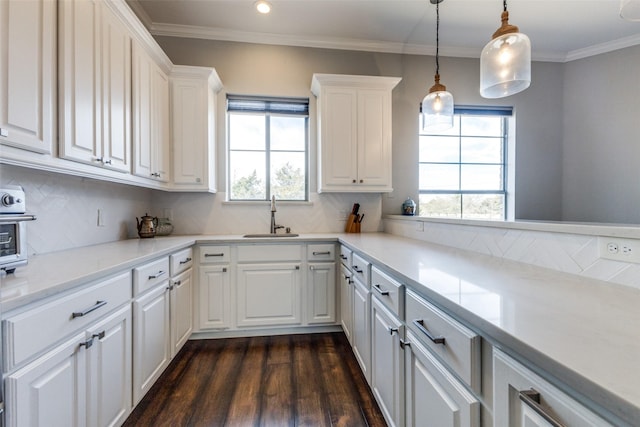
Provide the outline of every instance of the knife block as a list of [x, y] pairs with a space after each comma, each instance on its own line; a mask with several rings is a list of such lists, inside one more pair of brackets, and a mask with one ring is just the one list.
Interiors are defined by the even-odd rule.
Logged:
[[358, 217], [354, 214], [350, 214], [347, 220], [345, 227], [345, 232], [348, 233], [360, 233], [360, 228], [361, 223], [357, 222]]

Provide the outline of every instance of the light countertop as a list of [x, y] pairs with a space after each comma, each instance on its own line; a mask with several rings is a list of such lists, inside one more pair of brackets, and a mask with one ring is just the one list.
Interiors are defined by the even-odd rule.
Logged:
[[298, 238], [248, 239], [235, 235], [176, 236], [148, 239], [134, 239], [30, 257], [28, 266], [20, 268], [15, 273], [2, 279], [0, 302], [4, 313], [39, 299], [59, 293], [197, 243], [265, 243], [299, 241], [339, 241], [360, 253], [422, 295], [432, 300], [471, 328], [479, 332], [491, 342], [560, 380], [559, 387], [569, 387], [630, 422], [640, 420], [640, 370], [637, 366], [640, 356], [640, 291], [633, 289], [480, 254], [382, 233], [357, 234], [303, 234]]

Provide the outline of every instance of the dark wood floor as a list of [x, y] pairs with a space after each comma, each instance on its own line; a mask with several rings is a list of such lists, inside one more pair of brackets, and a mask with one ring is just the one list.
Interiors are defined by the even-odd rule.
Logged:
[[127, 420], [124, 426], [368, 426], [386, 426], [382, 415], [359, 368], [347, 341], [342, 333], [315, 334], [189, 341], [162, 376], [136, 408]]

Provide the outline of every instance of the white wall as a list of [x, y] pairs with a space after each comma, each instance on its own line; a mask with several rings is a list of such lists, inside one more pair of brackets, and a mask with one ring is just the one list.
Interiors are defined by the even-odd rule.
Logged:
[[640, 224], [640, 45], [624, 49], [567, 63], [564, 68], [564, 140], [562, 193], [563, 197], [562, 216], [564, 220]]

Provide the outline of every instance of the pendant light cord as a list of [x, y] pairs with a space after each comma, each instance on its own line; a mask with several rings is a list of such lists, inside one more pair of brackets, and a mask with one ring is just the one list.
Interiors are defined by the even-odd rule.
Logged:
[[440, 21], [439, 10], [439, 6], [440, 2], [439, 1], [436, 5], [437, 18], [436, 23], [436, 75], [439, 75], [439, 29]]

